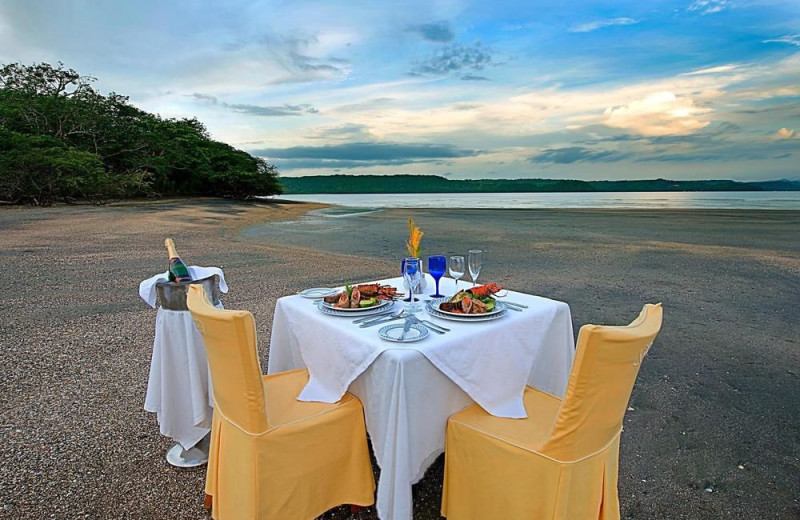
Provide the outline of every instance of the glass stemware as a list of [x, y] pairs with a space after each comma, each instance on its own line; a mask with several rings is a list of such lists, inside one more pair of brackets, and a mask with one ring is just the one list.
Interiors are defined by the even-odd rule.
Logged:
[[468, 264], [470, 275], [472, 279], [474, 286], [477, 285], [477, 279], [479, 275], [482, 265], [482, 250], [469, 250], [468, 260]]
[[458, 290], [458, 280], [464, 276], [465, 272], [465, 260], [463, 256], [451, 256], [450, 259], [449, 272], [451, 277], [455, 280], [456, 284], [456, 290]]
[[439, 293], [439, 280], [445, 273], [447, 265], [447, 260], [445, 256], [441, 255], [428, 256], [428, 271], [435, 280], [436, 286], [436, 292], [430, 296], [436, 298], [443, 297], [443, 295]]
[[403, 275], [404, 283], [409, 293], [409, 304], [406, 309], [413, 314], [419, 310], [419, 306], [414, 295], [420, 282], [422, 274], [421, 271], [421, 263], [419, 258], [411, 257], [406, 257], [403, 262]]

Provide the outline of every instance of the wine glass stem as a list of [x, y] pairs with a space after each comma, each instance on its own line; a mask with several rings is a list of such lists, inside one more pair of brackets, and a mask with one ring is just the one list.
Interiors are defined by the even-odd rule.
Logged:
[[440, 293], [439, 292], [439, 278], [437, 278], [436, 281], [436, 289], [435, 293], [437, 296], [437, 298]]

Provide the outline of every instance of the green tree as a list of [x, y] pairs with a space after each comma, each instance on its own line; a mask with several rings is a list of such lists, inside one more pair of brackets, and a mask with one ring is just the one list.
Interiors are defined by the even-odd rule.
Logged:
[[208, 195], [240, 198], [281, 193], [282, 187], [275, 167], [229, 145], [212, 140], [203, 124], [196, 119], [164, 119], [131, 106], [127, 97], [114, 93], [100, 95], [92, 86], [94, 78], [81, 75], [59, 63], [56, 67], [44, 63], [28, 66], [11, 63], [0, 68], [0, 163], [0, 199], [46, 204], [56, 200], [86, 199], [96, 201], [136, 196], [185, 195]]

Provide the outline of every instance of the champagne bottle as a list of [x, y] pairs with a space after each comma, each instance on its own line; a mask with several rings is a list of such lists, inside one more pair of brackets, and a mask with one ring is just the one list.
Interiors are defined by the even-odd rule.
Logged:
[[178, 255], [173, 240], [170, 238], [166, 238], [165, 243], [169, 257], [169, 280], [173, 282], [190, 282], [192, 279], [187, 267]]

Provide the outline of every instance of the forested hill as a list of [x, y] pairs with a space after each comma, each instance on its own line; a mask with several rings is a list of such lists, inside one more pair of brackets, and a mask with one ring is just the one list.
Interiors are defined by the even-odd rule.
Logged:
[[171, 119], [148, 113], [131, 105], [127, 97], [113, 93], [102, 95], [93, 89], [94, 78], [82, 76], [73, 70], [44, 63], [30, 66], [11, 64], [0, 67], [0, 202], [49, 204], [55, 201], [87, 200], [101, 202], [116, 199], [173, 195], [205, 195], [241, 198], [282, 193], [277, 170], [265, 161], [228, 145], [211, 139], [203, 124], [196, 119]]
[[366, 193], [474, 193], [487, 192], [492, 193], [513, 192], [651, 192], [674, 191], [800, 191], [800, 182], [787, 180], [755, 182], [740, 182], [729, 180], [672, 181], [663, 179], [618, 181], [595, 181], [539, 179], [450, 180], [440, 176], [426, 175], [332, 175], [328, 176], [285, 177], [281, 179], [286, 194], [305, 194], [338, 193], [343, 194]]

